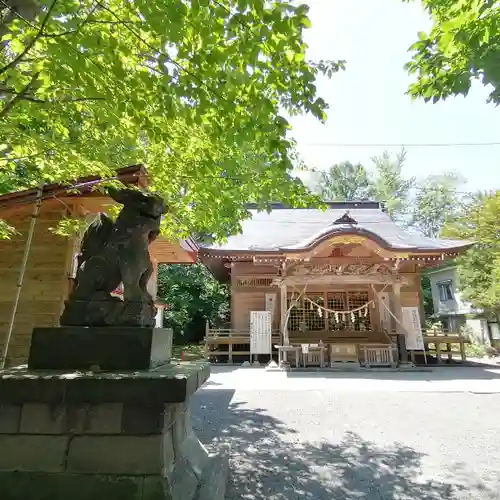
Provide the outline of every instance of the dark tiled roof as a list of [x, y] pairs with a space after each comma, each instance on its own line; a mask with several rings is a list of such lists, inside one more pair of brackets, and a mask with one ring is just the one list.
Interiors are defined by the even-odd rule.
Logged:
[[[406, 231], [393, 222], [379, 203], [362, 201], [363, 202], [329, 202], [327, 210], [309, 209], [290, 209], [281, 204], [273, 204], [271, 213], [259, 212], [250, 206], [252, 217], [242, 223], [243, 233], [230, 237], [225, 244], [206, 246], [207, 249], [226, 251], [275, 251], [298, 250], [307, 248], [323, 237], [340, 233], [359, 233], [376, 238], [387, 248], [403, 250], [415, 250], [444, 251], [469, 246], [470, 242], [456, 240], [432, 239]], [[358, 224], [334, 224], [348, 212], [349, 217], [355, 220]]]

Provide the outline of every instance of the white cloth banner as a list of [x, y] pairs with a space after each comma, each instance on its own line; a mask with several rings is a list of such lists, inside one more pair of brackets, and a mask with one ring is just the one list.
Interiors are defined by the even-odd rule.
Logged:
[[424, 350], [424, 344], [421, 327], [419, 311], [419, 307], [402, 307], [402, 321], [405, 332], [406, 349], [411, 350]]
[[381, 325], [382, 329], [388, 332], [392, 332], [392, 319], [389, 311], [390, 311], [391, 307], [390, 302], [390, 298], [388, 293], [380, 293], [379, 296], [380, 303], [379, 306]]
[[271, 354], [272, 350], [272, 319], [270, 311], [250, 311], [250, 348], [251, 354]]

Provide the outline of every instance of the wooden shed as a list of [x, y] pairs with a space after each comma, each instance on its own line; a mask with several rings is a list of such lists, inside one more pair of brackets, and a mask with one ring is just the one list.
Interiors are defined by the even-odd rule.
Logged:
[[[27, 359], [33, 326], [57, 326], [66, 299], [71, 288], [75, 270], [75, 257], [79, 249], [79, 236], [67, 237], [56, 235], [53, 230], [63, 217], [91, 219], [96, 214], [114, 204], [113, 200], [92, 188], [103, 179], [96, 177], [80, 178], [71, 185], [45, 185], [41, 191], [34, 189], [16, 192], [0, 196], [0, 217], [16, 229], [17, 233], [10, 240], [0, 240], [0, 357], [10, 330], [11, 334], [7, 356], [7, 365], [23, 364]], [[156, 297], [156, 271], [158, 263], [194, 263], [197, 259], [198, 247], [192, 239], [178, 242], [168, 241], [160, 237], [149, 247], [155, 270], [149, 286], [150, 293]], [[125, 184], [147, 189], [148, 182], [146, 170], [139, 165], [119, 169], [115, 178]], [[14, 319], [13, 312], [25, 250], [34, 207], [38, 197], [41, 201], [39, 214], [36, 219], [22, 286]]]

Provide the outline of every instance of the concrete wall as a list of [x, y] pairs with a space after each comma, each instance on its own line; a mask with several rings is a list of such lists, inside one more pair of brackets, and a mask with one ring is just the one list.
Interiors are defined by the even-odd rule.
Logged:
[[[58, 324], [69, 285], [68, 274], [70, 270], [73, 245], [73, 240], [55, 235], [49, 228], [55, 227], [65, 211], [65, 207], [61, 205], [42, 209], [40, 216], [37, 220], [26, 270], [7, 358], [7, 362], [9, 366], [25, 363], [28, 355], [33, 326], [54, 326]], [[6, 219], [8, 223], [16, 228], [20, 234], [13, 236], [11, 240], [0, 240], [0, 350], [4, 346], [18, 281], [30, 220], [30, 214], [27, 208]]]
[[487, 321], [484, 319], [466, 319], [465, 324], [467, 328], [467, 332], [469, 333], [470, 339], [473, 343], [489, 346], [491, 345]]

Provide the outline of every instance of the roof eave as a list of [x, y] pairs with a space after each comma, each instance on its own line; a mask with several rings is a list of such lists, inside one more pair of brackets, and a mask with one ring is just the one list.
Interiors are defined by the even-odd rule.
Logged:
[[[43, 187], [43, 198], [47, 198], [53, 196], [69, 191], [77, 190], [79, 193], [70, 193], [69, 196], [77, 196], [91, 192], [94, 185], [103, 180], [101, 176], [96, 175], [79, 178], [73, 183], [69, 185], [55, 184], [48, 184]], [[143, 165], [133, 165], [117, 170], [115, 176], [110, 178], [110, 180], [117, 180], [127, 185], [135, 185], [139, 187], [147, 187], [149, 182], [146, 170]], [[35, 201], [38, 195], [38, 188], [34, 188], [25, 190], [8, 193], [0, 196], [0, 208], [8, 208], [13, 205], [31, 204]]]

